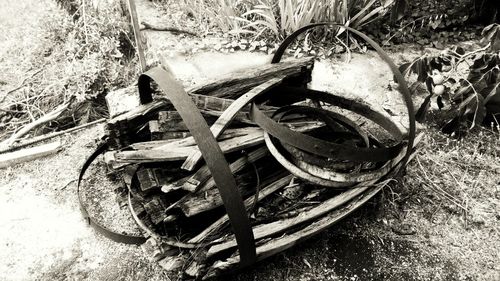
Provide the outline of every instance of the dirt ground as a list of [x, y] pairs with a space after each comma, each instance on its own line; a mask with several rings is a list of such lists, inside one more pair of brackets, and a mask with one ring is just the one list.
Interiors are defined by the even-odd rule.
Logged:
[[[409, 166], [405, 176], [363, 207], [328, 231], [290, 250], [268, 259], [237, 275], [221, 278], [221, 280], [468, 280], [500, 280], [500, 133], [485, 129], [477, 130], [461, 141], [450, 139], [431, 127], [425, 129], [426, 135], [416, 158]], [[78, 206], [75, 181], [80, 167], [103, 133], [102, 124], [60, 138], [65, 148], [52, 156], [0, 170], [0, 280], [173, 280], [158, 265], [147, 260], [138, 246], [128, 246], [113, 242], [94, 232], [82, 218]], [[333, 68], [330, 63], [318, 62], [312, 87], [332, 87], [357, 94], [399, 116], [405, 116], [395, 90], [391, 90], [391, 76], [373, 53], [365, 55], [354, 55], [350, 65], [340, 63], [344, 58], [337, 59]], [[28, 54], [21, 54], [21, 49], [30, 50], [27, 37], [34, 36], [44, 27], [37, 24], [43, 17], [60, 10], [50, 1], [34, 1], [22, 0], [0, 6], [0, 15], [16, 15], [16, 18], [0, 18], [0, 64], [3, 69], [1, 91], [13, 87], [19, 79], [16, 69], [28, 70], [30, 66], [22, 63]], [[243, 67], [267, 62], [268, 55], [248, 53], [221, 54], [204, 51], [196, 53], [178, 52], [167, 56], [174, 73], [188, 85], [232, 69], [228, 65]], [[423, 52], [437, 50], [409, 47], [389, 53], [395, 61], [411, 60]], [[129, 225], [126, 209], [117, 211], [116, 225]], [[111, 191], [106, 200], [113, 203]], [[19, 23], [32, 22], [29, 26]], [[442, 190], [451, 196], [442, 195]]]

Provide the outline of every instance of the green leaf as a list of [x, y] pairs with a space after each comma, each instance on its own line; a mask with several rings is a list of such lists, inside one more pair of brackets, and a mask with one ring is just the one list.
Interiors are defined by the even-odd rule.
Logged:
[[477, 99], [475, 99], [475, 101], [471, 106], [474, 111], [472, 119], [472, 124], [470, 128], [474, 128], [474, 127], [482, 124], [484, 119], [486, 115], [486, 108], [484, 102], [484, 98], [480, 95], [476, 95]]
[[470, 93], [473, 92], [472, 87], [469, 85], [465, 85], [465, 86], [461, 83], [460, 89], [459, 87], [455, 92], [453, 96], [453, 100], [456, 101], [457, 101], [464, 98], [465, 95]]
[[443, 133], [447, 134], [451, 134], [457, 131], [460, 127], [461, 122], [461, 118], [462, 117], [459, 116], [455, 117], [446, 123], [441, 130]]
[[427, 60], [423, 59], [418, 61], [417, 70], [418, 68], [417, 73], [418, 77], [417, 80], [422, 83], [425, 82], [428, 76], [428, 69]]
[[455, 52], [462, 56], [463, 55], [465, 54], [465, 50], [461, 47], [456, 47]]
[[482, 89], [480, 93], [484, 98], [484, 102], [487, 103], [488, 103], [489, 100], [495, 96], [500, 94], [500, 89], [499, 87], [500, 83], [496, 83], [488, 86], [486, 88]]
[[433, 81], [431, 77], [427, 77], [425, 82], [427, 91], [432, 95], [433, 93]]
[[430, 105], [430, 101], [432, 96], [432, 94], [426, 97], [421, 105], [415, 115], [415, 118], [417, 122], [421, 123], [425, 120], [426, 114], [428, 111]]
[[392, 9], [390, 19], [393, 22], [395, 22], [401, 19], [405, 14], [406, 9], [407, 5], [407, 0], [396, 0], [396, 1]]
[[437, 99], [437, 104], [439, 109], [442, 109], [444, 106], [443, 100], [442, 96], [438, 96]]

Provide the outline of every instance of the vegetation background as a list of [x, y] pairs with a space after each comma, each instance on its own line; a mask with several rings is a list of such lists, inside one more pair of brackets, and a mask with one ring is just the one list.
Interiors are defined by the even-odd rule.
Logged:
[[[426, 134], [418, 155], [408, 167], [406, 176], [386, 189], [377, 198], [333, 229], [302, 245], [268, 260], [233, 278], [245, 280], [498, 280], [500, 270], [500, 127], [497, 116], [499, 98], [499, 12], [495, 0], [343, 1], [269, 0], [196, 0], [190, 1], [156, 0], [149, 3], [164, 13], [164, 25], [178, 30], [171, 40], [174, 51], [188, 56], [200, 52], [229, 53], [239, 51], [271, 54], [278, 43], [293, 30], [310, 22], [337, 21], [362, 30], [378, 41], [407, 72]], [[6, 140], [21, 128], [62, 106], [64, 110], [57, 117], [31, 130], [28, 137], [68, 128], [107, 116], [104, 98], [110, 91], [128, 86], [136, 79], [139, 69], [135, 46], [126, 7], [119, 0], [21, 0], [0, 6], [0, 139]], [[65, 186], [73, 177], [85, 153], [100, 130], [90, 129], [66, 141], [71, 144], [62, 155], [2, 170], [1, 184], [2, 214], [27, 212], [35, 205], [35, 212], [47, 211], [47, 217], [36, 217], [49, 225], [55, 216], [63, 219], [77, 231], [43, 235], [41, 241], [36, 241], [16, 216], [4, 216], [0, 224], [3, 233], [14, 233], [32, 243], [8, 241], [0, 249], [2, 279], [9, 280], [135, 280], [139, 279], [168, 280], [168, 275], [142, 257], [139, 249], [110, 244], [81, 227], [72, 187]], [[369, 54], [370, 50], [342, 29], [332, 30], [323, 29], [312, 33], [298, 41], [289, 55], [298, 57], [308, 55], [333, 60], [356, 53]], [[199, 36], [193, 37], [182, 31], [194, 32]], [[60, 174], [55, 169], [68, 170]], [[159, 63], [151, 58], [149, 64]], [[74, 236], [76, 240], [63, 240]]]

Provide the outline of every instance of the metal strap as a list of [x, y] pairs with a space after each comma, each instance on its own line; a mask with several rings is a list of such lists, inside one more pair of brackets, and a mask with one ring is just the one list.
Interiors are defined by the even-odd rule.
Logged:
[[196, 142], [199, 148], [216, 184], [222, 199], [238, 244], [240, 259], [240, 267], [248, 266], [255, 262], [256, 258], [256, 252], [253, 233], [247, 213], [241, 196], [237, 188], [235, 180], [231, 172], [228, 164], [218, 144], [205, 120], [191, 99], [180, 84], [173, 77], [169, 72], [158, 67], [150, 70], [139, 77], [139, 93], [142, 100], [151, 100], [152, 93], [151, 84], [151, 80], [155, 81], [159, 87], [177, 110]]
[[276, 122], [272, 119], [268, 117], [255, 105], [251, 107], [251, 119], [263, 129], [271, 135], [283, 142], [305, 151], [321, 156], [341, 160], [378, 162], [390, 160], [398, 155], [402, 148], [402, 144], [386, 148], [371, 148], [355, 147], [347, 145], [341, 145], [320, 139], [294, 131]]
[[352, 28], [333, 22], [324, 22], [320, 23], [316, 23], [304, 26], [287, 37], [278, 48], [272, 59], [271, 63], [279, 63], [285, 51], [292, 42], [301, 34], [311, 29], [322, 26], [334, 26], [339, 28], [343, 28], [357, 35], [367, 42], [372, 47], [377, 51], [382, 60], [384, 60], [390, 68], [394, 75], [395, 79], [399, 86], [398, 89], [405, 103], [408, 112], [409, 120], [409, 129], [406, 155], [402, 161], [403, 166], [407, 163], [411, 154], [416, 133], [415, 116], [414, 107], [407, 84], [403, 76], [395, 64], [377, 43], [364, 34]]
[[116, 242], [127, 244], [133, 244], [138, 245], [144, 243], [146, 240], [146, 238], [142, 236], [131, 235], [119, 233], [111, 230], [99, 223], [90, 216], [83, 202], [80, 189], [81, 185], [81, 182], [86, 171], [90, 165], [97, 157], [108, 149], [108, 145], [105, 143], [99, 145], [95, 151], [87, 158], [82, 167], [79, 176], [77, 186], [77, 193], [79, 202], [79, 206], [82, 214], [89, 224], [91, 226], [98, 232], [104, 236]]

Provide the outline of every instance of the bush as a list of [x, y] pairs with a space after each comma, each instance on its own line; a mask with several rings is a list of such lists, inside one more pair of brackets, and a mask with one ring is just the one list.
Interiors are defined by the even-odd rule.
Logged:
[[201, 23], [209, 23], [209, 26], [218, 27], [221, 31], [241, 36], [249, 35], [255, 37], [266, 35], [276, 40], [280, 40], [299, 28], [311, 23], [329, 21], [345, 24], [355, 28], [359, 28], [373, 21], [386, 13], [394, 0], [379, 1], [375, 0], [356, 0], [352, 1], [342, 0], [281, 0], [277, 1], [265, 0], [251, 0], [247, 1], [229, 0], [198, 0], [192, 1], [184, 0], [180, 2], [182, 9], [194, 17]]
[[33, 44], [34, 51], [29, 63], [43, 70], [30, 84], [24, 92], [18, 91], [17, 103], [10, 105], [7, 109], [13, 111], [12, 118], [20, 122], [10, 124], [9, 130], [38, 118], [63, 103], [71, 102], [70, 110], [55, 122], [50, 125], [55, 128], [65, 128], [79, 123], [83, 123], [107, 116], [107, 110], [104, 104], [104, 96], [110, 90], [128, 85], [134, 78], [138, 71], [134, 55], [134, 51], [130, 38], [131, 34], [127, 17], [119, 4], [108, 1], [109, 5], [102, 5], [98, 8], [93, 7], [88, 1], [57, 1], [65, 4], [64, 8], [72, 14], [57, 13], [47, 18], [43, 25], [45, 30]]
[[500, 25], [492, 24], [483, 30], [484, 40], [487, 45], [482, 48], [466, 53], [462, 48], [458, 47], [447, 49], [437, 56], [424, 55], [409, 63], [404, 64], [399, 68], [404, 74], [415, 73], [417, 77], [417, 82], [425, 83], [428, 93], [417, 113], [416, 119], [422, 123], [429, 108], [432, 98], [435, 97], [439, 109], [446, 108], [447, 116], [442, 130], [447, 133], [457, 133], [465, 127], [472, 128], [482, 124], [486, 121], [493, 121], [497, 123], [500, 116]]

